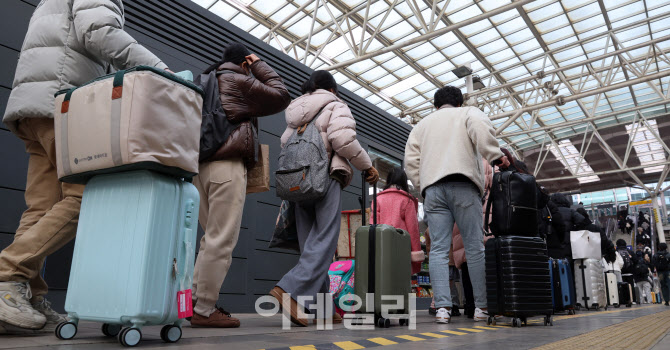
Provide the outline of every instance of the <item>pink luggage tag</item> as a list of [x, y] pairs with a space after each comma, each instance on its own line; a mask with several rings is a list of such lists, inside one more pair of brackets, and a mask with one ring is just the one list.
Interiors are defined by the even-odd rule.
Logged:
[[193, 316], [192, 301], [192, 292], [191, 288], [186, 290], [180, 291], [177, 293], [178, 307], [178, 319], [182, 319]]

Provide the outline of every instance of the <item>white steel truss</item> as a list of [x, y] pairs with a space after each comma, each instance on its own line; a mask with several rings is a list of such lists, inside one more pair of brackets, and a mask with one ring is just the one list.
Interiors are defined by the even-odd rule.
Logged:
[[[583, 134], [606, 151], [612, 149], [602, 140], [601, 131], [610, 127], [654, 120], [670, 115], [670, 3], [666, 0], [337, 0], [192, 0], [313, 69], [331, 70], [340, 85], [410, 124], [414, 124], [433, 111], [432, 96], [437, 88], [447, 85], [465, 88], [464, 82], [451, 72], [456, 67], [470, 65], [486, 87], [466, 94], [469, 102], [487, 113], [495, 126], [502, 145], [522, 156], [524, 151], [558, 145], [564, 139]], [[627, 164], [631, 151], [625, 159], [611, 159], [617, 169], [630, 175]], [[535, 171], [545, 162], [538, 159]], [[585, 162], [584, 155], [579, 156], [578, 162]]]

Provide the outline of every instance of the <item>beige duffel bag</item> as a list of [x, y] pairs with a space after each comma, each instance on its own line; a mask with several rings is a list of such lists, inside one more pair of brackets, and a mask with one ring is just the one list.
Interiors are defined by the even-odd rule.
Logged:
[[149, 169], [176, 176], [188, 178], [197, 175], [202, 105], [202, 91], [195, 85], [163, 70], [145, 66], [140, 66], [96, 79], [82, 86], [57, 93], [55, 107], [55, 134], [58, 176], [61, 181], [73, 183], [84, 183], [91, 177], [98, 174], [140, 169]]

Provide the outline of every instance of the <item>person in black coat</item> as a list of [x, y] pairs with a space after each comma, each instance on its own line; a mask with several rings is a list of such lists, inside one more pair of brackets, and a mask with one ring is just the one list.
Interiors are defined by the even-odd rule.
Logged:
[[588, 225], [585, 217], [570, 207], [570, 202], [566, 196], [560, 193], [555, 193], [551, 195], [551, 200], [557, 207], [564, 224], [563, 240], [562, 244], [564, 253], [563, 257], [572, 259], [572, 252], [570, 238], [570, 232], [576, 230], [583, 229]]
[[547, 248], [549, 256], [556, 259], [565, 258], [565, 250], [564, 246], [566, 229], [565, 228], [565, 223], [557, 205], [550, 200], [545, 207], [540, 211], [541, 215], [541, 220], [539, 221], [540, 233], [546, 240]]

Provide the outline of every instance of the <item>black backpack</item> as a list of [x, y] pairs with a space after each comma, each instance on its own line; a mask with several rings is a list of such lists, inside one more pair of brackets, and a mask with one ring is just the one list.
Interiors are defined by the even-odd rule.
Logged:
[[639, 263], [635, 265], [634, 275], [638, 277], [644, 277], [648, 276], [649, 272], [648, 266], [646, 264], [642, 263]]
[[225, 70], [219, 71], [214, 70], [206, 74], [200, 74], [194, 81], [204, 92], [202, 115], [199, 161], [202, 162], [214, 155], [225, 142], [228, 138], [236, 126], [229, 122], [221, 103], [219, 92], [218, 75], [223, 74], [222, 72], [235, 72]]
[[622, 269], [622, 272], [630, 272], [630, 271], [633, 266], [632, 258], [630, 254], [627, 250], [619, 250], [619, 254], [620, 254], [624, 262]]
[[[494, 174], [489, 200], [486, 210], [485, 229], [488, 233], [490, 225], [490, 232], [497, 236], [508, 235], [525, 236], [534, 237], [538, 236], [537, 211], [537, 189], [535, 177], [531, 175], [512, 171], [502, 171]], [[493, 216], [489, 226], [489, 215]]]
[[655, 266], [658, 271], [666, 271], [668, 270], [670, 266], [670, 262], [668, 259], [668, 252], [659, 252], [658, 254], [657, 252], [657, 257], [655, 262]]

